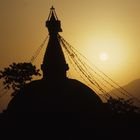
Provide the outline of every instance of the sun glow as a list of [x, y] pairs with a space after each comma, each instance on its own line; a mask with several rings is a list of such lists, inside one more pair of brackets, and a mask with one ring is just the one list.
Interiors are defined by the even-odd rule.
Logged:
[[128, 53], [125, 48], [126, 45], [122, 39], [121, 41], [121, 38], [112, 35], [112, 36], [107, 35], [105, 36], [97, 36], [92, 39], [89, 40], [89, 44], [87, 43], [89, 47], [87, 48], [86, 46], [85, 54], [90, 61], [98, 67], [102, 69], [104, 71], [112, 74], [113, 76], [115, 73], [119, 73], [122, 72], [125, 68], [125, 64], [127, 61], [127, 53]]
[[104, 52], [101, 52], [99, 55], [100, 60], [102, 61], [106, 61], [110, 58], [109, 57], [108, 53]]

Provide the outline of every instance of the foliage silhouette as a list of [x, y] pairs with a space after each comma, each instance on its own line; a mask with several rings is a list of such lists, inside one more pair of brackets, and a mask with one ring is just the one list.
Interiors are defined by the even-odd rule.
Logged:
[[134, 105], [133, 103], [133, 99], [129, 99], [119, 98], [117, 99], [110, 97], [107, 102], [107, 105], [111, 111], [117, 114], [128, 114], [126, 115], [131, 114], [140, 113], [140, 108]]
[[20, 91], [18, 90], [26, 84], [26, 83], [31, 81], [34, 75], [35, 76], [40, 76], [41, 74], [39, 73], [39, 69], [36, 69], [36, 66], [31, 63], [27, 63], [23, 62], [25, 63], [13, 63], [7, 67], [0, 71], [0, 79], [3, 79], [3, 83], [5, 87], [3, 88], [8, 89], [12, 88], [15, 92], [16, 94], [16, 91]]

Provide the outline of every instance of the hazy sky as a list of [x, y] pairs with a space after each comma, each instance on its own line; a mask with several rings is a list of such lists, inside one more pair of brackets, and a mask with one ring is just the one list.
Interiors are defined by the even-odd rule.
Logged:
[[[62, 23], [63, 32], [61, 34], [70, 44], [76, 48], [92, 61], [92, 62], [100, 67], [104, 72], [108, 74], [116, 81], [121, 85], [123, 85], [135, 79], [140, 78], [140, 62], [139, 64], [140, 58], [140, 15], [140, 0], [73, 0], [9, 0], [0, 0], [0, 69], [7, 66], [13, 62], [19, 62], [28, 60], [34, 52], [42, 42], [48, 33], [47, 29], [45, 27], [45, 22], [48, 17], [49, 11], [52, 4], [56, 9], [57, 14]], [[104, 61], [100, 60], [100, 55], [103, 53], [107, 54], [108, 60]], [[37, 62], [40, 66], [44, 51]]]

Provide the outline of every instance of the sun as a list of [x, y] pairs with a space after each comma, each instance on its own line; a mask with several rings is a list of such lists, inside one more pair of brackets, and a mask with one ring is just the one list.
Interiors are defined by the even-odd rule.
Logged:
[[107, 52], [101, 52], [99, 55], [100, 60], [103, 61], [107, 61], [109, 58], [109, 56]]

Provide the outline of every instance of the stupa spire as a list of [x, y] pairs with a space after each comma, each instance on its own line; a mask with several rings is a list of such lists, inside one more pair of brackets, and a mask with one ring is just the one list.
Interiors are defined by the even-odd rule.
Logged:
[[50, 10], [50, 13], [47, 21], [46, 22], [46, 27], [48, 28], [49, 36], [49, 40], [46, 51], [44, 57], [43, 63], [41, 67], [43, 72], [43, 78], [46, 79], [53, 79], [57, 80], [66, 78], [66, 71], [68, 70], [68, 66], [65, 59], [60, 43], [58, 36], [58, 33], [61, 32], [62, 32], [61, 25], [61, 23], [56, 14], [54, 7], [53, 6]]

